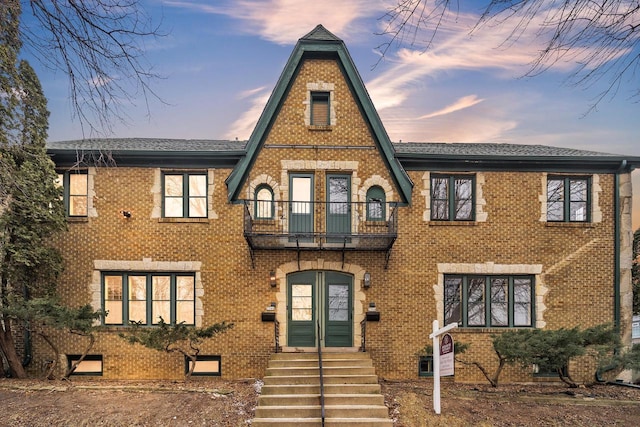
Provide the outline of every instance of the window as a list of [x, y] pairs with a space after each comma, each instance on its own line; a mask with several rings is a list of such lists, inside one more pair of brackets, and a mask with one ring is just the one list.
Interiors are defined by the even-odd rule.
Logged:
[[75, 171], [71, 172], [58, 173], [58, 184], [62, 186], [64, 191], [64, 203], [67, 216], [74, 217], [86, 217], [88, 214], [88, 176], [86, 171]]
[[590, 190], [590, 179], [585, 177], [567, 177], [549, 176], [547, 180], [547, 220], [551, 222], [590, 222], [590, 202], [589, 198]]
[[[558, 371], [550, 369], [541, 369], [539, 365], [533, 364], [533, 376], [541, 378], [551, 378], [558, 377], [559, 375]], [[563, 376], [568, 376], [568, 366], [562, 366], [561, 371]]]
[[310, 124], [318, 126], [325, 126], [330, 125], [329, 92], [311, 92], [311, 111]]
[[431, 219], [441, 221], [474, 221], [474, 194], [475, 180], [473, 176], [466, 175], [458, 176], [453, 176], [433, 175], [431, 178]]
[[207, 176], [203, 173], [198, 174], [186, 173], [165, 173], [163, 176], [164, 199], [163, 217], [202, 218], [207, 218]]
[[258, 186], [255, 191], [255, 210], [254, 214], [256, 219], [273, 219], [274, 214], [273, 191], [270, 186], [264, 184]]
[[422, 356], [419, 358], [418, 375], [421, 377], [433, 377], [433, 356]]
[[158, 324], [161, 316], [165, 323], [175, 324], [183, 322], [190, 325], [195, 324], [195, 276], [191, 274], [163, 273], [108, 273], [102, 274], [103, 308], [107, 313], [104, 319], [104, 325], [126, 325], [133, 321], [148, 325]]
[[[211, 355], [198, 355], [197, 358], [194, 370], [191, 376], [221, 376], [221, 356], [217, 355], [209, 356]], [[188, 373], [191, 366], [191, 360], [185, 356], [185, 374]]]
[[384, 221], [386, 217], [385, 206], [386, 203], [384, 190], [379, 186], [373, 186], [368, 189], [366, 194], [367, 208], [367, 220], [374, 221]]
[[[77, 366], [72, 375], [103, 376], [103, 355], [86, 355], [80, 364]], [[71, 369], [73, 363], [80, 359], [81, 355], [67, 355], [67, 368]]]
[[532, 276], [506, 276], [446, 275], [444, 279], [444, 311], [445, 325], [457, 321], [461, 327], [529, 327], [533, 326], [534, 281]]

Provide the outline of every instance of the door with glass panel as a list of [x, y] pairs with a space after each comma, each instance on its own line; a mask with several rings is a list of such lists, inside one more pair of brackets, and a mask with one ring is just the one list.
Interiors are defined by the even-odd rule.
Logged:
[[351, 177], [348, 175], [327, 175], [327, 199], [326, 220], [327, 242], [344, 242], [345, 237], [351, 234], [351, 218], [350, 199]]
[[288, 345], [292, 347], [316, 347], [318, 326], [320, 326], [321, 346], [326, 347], [351, 347], [353, 343], [353, 279], [351, 275], [335, 272], [315, 272], [307, 272], [295, 273], [288, 276]]
[[294, 347], [316, 347], [316, 272], [303, 272], [289, 275], [288, 280], [288, 345]]
[[313, 194], [314, 176], [311, 174], [290, 174], [289, 215], [289, 233], [293, 235], [297, 234], [302, 236], [297, 240], [303, 242], [313, 242]]
[[326, 272], [324, 275], [324, 329], [324, 345], [327, 347], [351, 347], [353, 344], [353, 327], [352, 276], [335, 272]]

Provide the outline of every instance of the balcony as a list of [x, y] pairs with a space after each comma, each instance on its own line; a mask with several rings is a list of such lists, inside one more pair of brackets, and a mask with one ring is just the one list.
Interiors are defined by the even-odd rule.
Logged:
[[244, 235], [250, 249], [253, 260], [255, 250], [321, 250], [342, 251], [344, 259], [344, 251], [384, 251], [388, 261], [390, 251], [397, 237], [397, 203], [368, 202], [314, 202], [262, 201], [244, 200]]

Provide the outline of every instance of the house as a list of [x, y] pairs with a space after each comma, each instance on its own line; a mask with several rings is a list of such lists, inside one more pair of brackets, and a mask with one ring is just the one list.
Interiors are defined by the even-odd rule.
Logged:
[[[90, 358], [81, 373], [99, 375], [106, 379], [182, 378], [186, 360], [125, 343], [118, 335], [133, 320], [152, 326], [160, 318], [199, 326], [221, 321], [234, 322], [234, 329], [203, 344], [197, 374], [235, 378], [262, 377], [271, 354], [277, 351], [316, 352], [319, 337], [325, 352], [367, 350], [379, 375], [388, 378], [416, 378], [421, 366], [417, 354], [428, 342], [432, 321], [460, 323], [453, 338], [471, 344], [469, 355], [491, 367], [494, 362], [490, 335], [514, 328], [556, 328], [614, 323], [620, 325], [625, 343], [631, 341], [631, 171], [640, 164], [640, 158], [545, 146], [498, 144], [391, 143], [343, 41], [320, 25], [298, 41], [249, 140], [245, 141], [136, 139], [95, 139], [49, 143], [48, 150], [60, 173], [68, 215], [68, 230], [54, 239], [67, 264], [59, 288], [64, 302], [76, 306], [87, 303], [107, 311]], [[60, 335], [55, 340], [67, 363], [82, 350], [81, 339]], [[593, 368], [587, 360], [578, 360], [568, 368], [575, 379], [591, 379]], [[484, 381], [477, 368], [456, 365], [455, 381]], [[504, 381], [531, 381], [533, 372], [512, 366], [503, 373]], [[51, 356], [45, 344], [35, 339], [33, 370]]]

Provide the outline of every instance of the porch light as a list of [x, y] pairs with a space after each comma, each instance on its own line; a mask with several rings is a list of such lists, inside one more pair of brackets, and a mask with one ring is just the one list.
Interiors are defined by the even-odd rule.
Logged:
[[277, 286], [276, 275], [275, 271], [270, 271], [269, 274], [269, 283], [271, 287], [275, 287]]
[[371, 285], [371, 276], [369, 272], [365, 272], [364, 275], [363, 284], [364, 288], [369, 288]]

